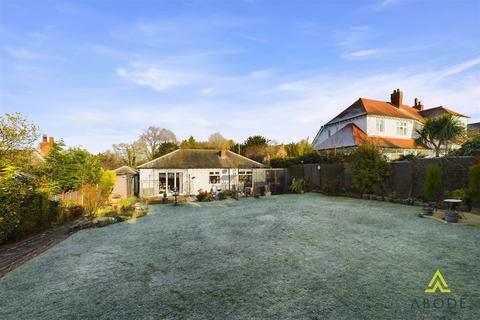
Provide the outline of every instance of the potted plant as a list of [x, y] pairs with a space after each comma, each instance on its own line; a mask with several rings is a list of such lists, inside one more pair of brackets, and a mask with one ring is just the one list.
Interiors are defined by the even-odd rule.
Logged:
[[444, 217], [445, 221], [448, 222], [453, 223], [457, 223], [459, 218], [458, 214], [457, 212], [448, 210], [448, 211], [445, 212]]
[[265, 190], [264, 192], [265, 196], [271, 196], [272, 192], [271, 194], [270, 186], [268, 184], [266, 185], [265, 186]]
[[429, 203], [429, 204], [423, 207], [423, 215], [428, 216], [432, 216], [434, 212], [435, 208], [435, 204], [433, 203]]

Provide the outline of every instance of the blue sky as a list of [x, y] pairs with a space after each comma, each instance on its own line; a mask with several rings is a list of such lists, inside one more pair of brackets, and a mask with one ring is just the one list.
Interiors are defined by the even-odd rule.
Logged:
[[218, 131], [227, 137], [242, 141], [249, 135], [261, 134], [282, 143], [315, 136], [320, 126], [360, 97], [388, 100], [392, 89], [402, 88], [407, 105], [417, 96], [427, 107], [443, 105], [470, 116], [470, 122], [480, 121], [480, 1], [418, 1], [402, 0], [345, 1], [25, 1], [0, 0], [0, 112], [22, 112], [40, 126], [42, 133], [63, 138], [69, 146], [82, 146], [95, 153], [107, 149], [114, 143], [133, 141], [150, 124], [172, 129], [181, 140], [191, 135], [204, 140], [212, 133]]

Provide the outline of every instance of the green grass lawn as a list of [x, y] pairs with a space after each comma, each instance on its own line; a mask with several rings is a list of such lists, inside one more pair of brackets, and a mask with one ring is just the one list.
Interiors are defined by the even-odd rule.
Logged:
[[[233, 200], [219, 202], [183, 204], [177, 207], [161, 205], [151, 206], [151, 216], [98, 229], [83, 230], [0, 279], [0, 319], [213, 319], [304, 319], [421, 319], [446, 318], [477, 319], [480, 312], [480, 228], [445, 224], [415, 216], [422, 208], [388, 203], [311, 194], [274, 196], [269, 198]], [[413, 300], [423, 303], [423, 298], [456, 298], [456, 309], [412, 309]], [[438, 267], [451, 289], [451, 294], [425, 294], [424, 290]], [[457, 307], [461, 297], [465, 302], [465, 309]]]

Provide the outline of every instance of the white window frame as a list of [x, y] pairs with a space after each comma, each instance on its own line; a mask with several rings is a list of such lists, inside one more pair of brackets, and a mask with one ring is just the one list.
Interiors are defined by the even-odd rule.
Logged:
[[397, 121], [397, 135], [402, 136], [406, 136], [407, 134], [407, 121]]
[[[220, 171], [210, 171], [209, 174], [209, 184], [213, 185], [220, 184]], [[212, 182], [212, 178], [216, 179]]]
[[379, 133], [384, 133], [385, 131], [385, 120], [383, 119], [376, 119], [376, 132]]

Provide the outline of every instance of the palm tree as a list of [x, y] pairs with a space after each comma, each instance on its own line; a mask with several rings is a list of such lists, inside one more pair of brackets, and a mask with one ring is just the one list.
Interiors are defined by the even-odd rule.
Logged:
[[447, 151], [449, 144], [457, 138], [465, 134], [465, 128], [459, 120], [450, 114], [444, 114], [434, 118], [428, 118], [422, 129], [416, 131], [419, 137], [415, 139], [416, 144], [435, 149], [435, 156], [439, 158], [442, 147]]

